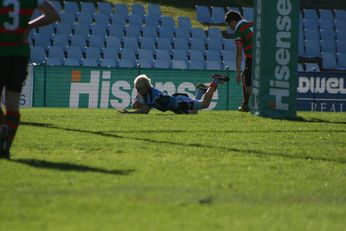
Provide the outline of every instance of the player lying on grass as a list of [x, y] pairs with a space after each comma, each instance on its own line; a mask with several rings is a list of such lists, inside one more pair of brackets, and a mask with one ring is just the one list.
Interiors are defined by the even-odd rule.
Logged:
[[[219, 84], [229, 81], [229, 77], [219, 74], [212, 74], [213, 81], [207, 86], [198, 83], [196, 95], [194, 99], [190, 98], [187, 94], [176, 93], [171, 96], [170, 95], [166, 95], [159, 90], [153, 87], [151, 83], [151, 79], [144, 75], [138, 75], [134, 81], [134, 85], [138, 93], [132, 106], [136, 110], [130, 111], [123, 109], [118, 112], [123, 113], [129, 113], [146, 114], [153, 108], [157, 109], [164, 112], [167, 111], [171, 111], [177, 114], [195, 114], [199, 110], [209, 107], [213, 95], [217, 88]], [[203, 95], [205, 95], [202, 101], [201, 99]]]

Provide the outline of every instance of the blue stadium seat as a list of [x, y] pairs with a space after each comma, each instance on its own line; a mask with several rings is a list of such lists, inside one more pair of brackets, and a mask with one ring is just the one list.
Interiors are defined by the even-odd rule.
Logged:
[[74, 26], [73, 31], [74, 29], [74, 35], [78, 35], [83, 36], [86, 40], [90, 34], [90, 29], [89, 25], [76, 23]]
[[110, 17], [111, 24], [113, 25], [117, 25], [118, 27], [123, 29], [125, 27], [126, 23], [126, 17], [124, 15], [118, 14], [112, 14]]
[[166, 50], [160, 49], [156, 49], [155, 54], [156, 52], [156, 60], [162, 60], [167, 61], [170, 65], [171, 61], [171, 58], [169, 52]]
[[236, 57], [235, 53], [231, 52], [224, 52], [223, 55], [223, 61], [232, 62], [236, 63], [234, 62], [236, 62]]
[[315, 9], [303, 9], [303, 18], [306, 20], [318, 21], [318, 17], [317, 12]]
[[141, 15], [135, 14], [130, 14], [128, 17], [128, 24], [131, 26], [138, 26], [138, 27], [142, 26], [143, 22], [143, 17]]
[[53, 46], [48, 48], [48, 56], [46, 57], [51, 58], [55, 58], [61, 60], [62, 62], [65, 57], [64, 52], [62, 47], [57, 46]]
[[30, 62], [33, 63], [37, 64], [41, 64], [45, 62], [46, 55], [45, 48], [40, 46], [32, 46], [30, 47], [31, 53]]
[[175, 28], [174, 35], [175, 33], [175, 38], [178, 39], [184, 39], [189, 40], [190, 38], [190, 29], [187, 27], [177, 27], [179, 28]]
[[305, 53], [306, 57], [313, 58], [319, 57], [321, 56], [320, 52], [319, 41], [317, 40], [306, 40], [305, 43]]
[[201, 61], [191, 61], [193, 60], [189, 61], [189, 69], [197, 70], [201, 70], [205, 69], [205, 64], [203, 60], [203, 62]]
[[70, 24], [66, 23], [58, 23], [56, 26], [56, 34], [64, 34], [68, 35], [72, 34], [72, 26]]
[[341, 70], [346, 70], [346, 53], [338, 53], [337, 56], [338, 64], [338, 68], [336, 69]]
[[154, 63], [154, 68], [161, 68], [165, 69], [170, 68], [170, 62], [169, 62], [165, 60], [155, 60]]
[[191, 31], [191, 39], [202, 39], [205, 44], [207, 40], [207, 39], [205, 31], [204, 32], [203, 28], [192, 28]]
[[325, 19], [323, 20], [319, 20], [319, 25], [320, 29], [324, 30], [331, 29], [329, 30], [334, 30], [334, 20]]
[[208, 61], [204, 62], [206, 63], [206, 69], [209, 70], [221, 70], [222, 68], [221, 64], [219, 62], [212, 60], [213, 61]]
[[319, 31], [315, 30], [305, 30], [305, 40], [319, 40], [320, 36]]
[[174, 49], [184, 50], [188, 51], [186, 50], [189, 50], [189, 46], [188, 41], [189, 40], [185, 39], [178, 38], [174, 40]]
[[61, 59], [57, 58], [52, 58], [48, 57], [46, 60], [46, 65], [53, 66], [61, 66], [63, 63]]
[[92, 35], [96, 35], [107, 36], [107, 25], [103, 24], [93, 24], [91, 28], [91, 33]]
[[222, 40], [220, 40], [217, 38], [208, 38], [207, 42], [208, 50], [212, 50], [216, 51], [220, 54], [222, 50]]
[[89, 48], [90, 47], [98, 47], [100, 49], [104, 48], [105, 44], [105, 36], [101, 35], [90, 35], [88, 39]]
[[213, 22], [210, 14], [209, 8], [206, 6], [196, 5], [196, 15], [197, 21], [203, 24], [204, 23], [208, 24]]
[[211, 18], [213, 23], [216, 24], [224, 24], [225, 22], [224, 18], [225, 16], [225, 12], [223, 7], [211, 6]]
[[161, 16], [162, 14], [160, 6], [161, 5], [150, 3], [148, 5], [148, 15], [157, 15]]
[[154, 60], [153, 54], [151, 50], [147, 49], [140, 49], [138, 52], [138, 60], [152, 60], [150, 61]]
[[111, 3], [107, 2], [100, 2], [96, 3], [98, 4], [98, 13], [100, 14], [104, 14], [111, 15], [113, 12], [113, 5]]
[[90, 58], [86, 58], [82, 60], [82, 66], [91, 67], [95, 67], [99, 66], [99, 65], [96, 59]]
[[172, 54], [173, 49], [172, 45], [171, 40], [170, 40], [166, 38], [159, 38], [157, 41], [157, 49], [167, 50], [169, 54]]
[[149, 25], [154, 27], [157, 28], [160, 24], [161, 16], [159, 15], [145, 15], [144, 20], [145, 25]]
[[178, 27], [181, 28], [187, 28], [190, 32], [191, 27], [192, 29], [192, 24], [190, 18], [191, 17], [185, 16], [178, 16]]
[[110, 48], [116, 48], [117, 51], [119, 51], [121, 47], [121, 42], [119, 37], [112, 36], [108, 36], [107, 38], [106, 36], [105, 43], [105, 47]]
[[188, 62], [188, 51], [186, 50], [180, 50], [175, 49], [173, 55], [173, 60], [185, 60], [183, 61]]
[[161, 16], [161, 27], [168, 27], [175, 28], [176, 24], [175, 26], [175, 22], [172, 16]]
[[321, 52], [330, 52], [335, 54], [336, 52], [336, 41], [334, 40], [321, 40], [320, 42]]
[[137, 62], [138, 66], [142, 68], [152, 68], [153, 66], [153, 62], [155, 61], [151, 60], [139, 59]]
[[80, 10], [77, 2], [71, 1], [64, 1], [64, 12], [70, 12], [74, 14], [76, 17], [80, 12]]
[[338, 30], [340, 31], [336, 31], [336, 34], [337, 40], [344, 41], [346, 40], [346, 30]]
[[118, 53], [120, 50], [115, 47], [107, 47], [102, 50], [103, 58], [103, 59], [107, 59], [118, 60], [119, 58]]
[[109, 36], [113, 36], [117, 37], [122, 41], [125, 35], [124, 31], [121, 27], [120, 29], [119, 26], [115, 24], [112, 24], [109, 29]]
[[204, 53], [204, 49], [203, 51], [197, 50], [191, 50], [190, 55], [190, 61], [197, 61], [203, 63], [205, 62]]
[[102, 67], [106, 67], [110, 68], [113, 67], [117, 67], [117, 60], [111, 59], [103, 59], [101, 62], [100, 66]]
[[319, 30], [318, 26], [319, 28], [318, 24], [318, 20], [314, 21], [316, 20], [309, 19], [305, 19], [304, 18], [303, 23], [304, 30], [312, 30], [317, 31]]
[[155, 41], [153, 37], [143, 37], [141, 40], [140, 45], [141, 49], [147, 49], [152, 51], [153, 52], [154, 52], [156, 48], [155, 43]]
[[183, 60], [172, 60], [171, 68], [172, 67], [174, 69], [187, 69], [188, 67], [187, 62]]
[[136, 38], [137, 41], [139, 41], [139, 39], [141, 36], [141, 34], [140, 27], [136, 26], [128, 26], [125, 28], [125, 32], [127, 39], [128, 37], [132, 37]]
[[94, 23], [97, 24], [103, 24], [108, 25], [110, 22], [110, 15], [108, 14], [100, 13], [95, 15], [94, 16]]
[[346, 30], [346, 25], [345, 27], [346, 21], [346, 20], [342, 21], [343, 20], [335, 20], [335, 24], [334, 22], [336, 32], [345, 32]]
[[305, 63], [305, 71], [310, 72], [315, 72], [313, 71], [320, 72], [320, 68], [318, 64], [316, 63]]
[[160, 27], [159, 30], [159, 38], [164, 38], [168, 39], [172, 42], [174, 35], [174, 27]]
[[346, 19], [346, 10], [337, 9], [334, 11], [335, 15], [335, 20], [342, 21], [344, 21], [345, 23]]
[[80, 66], [80, 63], [78, 59], [74, 58], [66, 58], [63, 63], [64, 63], [65, 66]]
[[224, 39], [223, 41], [224, 51], [234, 52], [236, 50], [234, 40], [230, 39]]
[[208, 38], [219, 39], [221, 42], [223, 39], [223, 37], [220, 29], [216, 27], [209, 27], [207, 33], [208, 31]]
[[124, 41], [124, 43], [123, 48], [135, 50], [134, 51], [137, 53], [137, 52], [139, 48], [139, 46], [136, 38], [134, 37], [127, 37]]
[[53, 35], [55, 33], [54, 30], [56, 26], [56, 24], [51, 24], [46, 26], [40, 27], [38, 29], [38, 33], [41, 34], [46, 34]]
[[95, 59], [99, 65], [101, 58], [100, 48], [94, 47], [87, 47], [85, 50], [85, 58], [88, 59]]
[[132, 14], [138, 15], [143, 19], [145, 14], [145, 10], [143, 4], [137, 3], [132, 3], [131, 7], [132, 11]]
[[71, 47], [67, 47], [66, 50], [67, 55], [65, 56], [68, 58], [73, 58], [77, 60], [79, 64], [80, 64], [83, 58], [83, 56], [82, 49], [78, 46], [79, 47], [75, 46], [69, 46]]
[[147, 37], [154, 38], [156, 41], [157, 37], [157, 32], [156, 27], [149, 25], [144, 25], [141, 29], [142, 33], [142, 37]]
[[197, 39], [199, 38], [193, 39], [192, 37], [190, 44], [190, 49], [193, 50], [199, 50], [204, 52], [206, 50], [204, 41], [202, 40], [204, 39]]
[[92, 13], [88, 12], [83, 12], [83, 11], [78, 15], [77, 20], [77, 22], [80, 24], [85, 24], [89, 26], [93, 23], [93, 19], [94, 15]]
[[305, 72], [305, 71], [304, 67], [302, 63], [298, 63], [297, 66], [298, 73], [299, 72]]
[[42, 33], [35, 35], [34, 42], [35, 46], [41, 46], [45, 48], [46, 50], [48, 46], [51, 46], [51, 38], [52, 36], [48, 34], [40, 34]]
[[84, 50], [87, 45], [87, 38], [86, 38], [82, 35], [75, 35], [70, 37], [70, 45], [74, 47], [79, 47], [83, 52]]
[[346, 40], [337, 40], [336, 42], [337, 52], [340, 53], [346, 53]]
[[63, 23], [72, 24], [76, 22], [75, 14], [72, 12], [68, 12], [64, 11], [66, 12], [62, 12], [60, 16], [60, 20], [62, 24]]
[[335, 53], [324, 52], [322, 55], [322, 65], [323, 69], [330, 69], [334, 70], [338, 68], [338, 63], [337, 65], [336, 57]]
[[223, 61], [222, 65], [223, 67], [223, 69], [227, 70], [231, 70], [235, 71], [236, 69], [236, 63], [232, 61]]
[[63, 34], [58, 34], [54, 36], [53, 39], [52, 45], [55, 46], [59, 46], [63, 48], [64, 50], [65, 48], [65, 47], [69, 46], [68, 36]]
[[320, 30], [320, 34], [321, 40], [327, 41], [331, 40], [335, 41], [336, 39], [336, 33], [334, 29], [332, 28], [328, 28], [330, 29], [322, 29]]
[[126, 20], [127, 18], [129, 13], [127, 4], [119, 3], [118, 3], [114, 5], [115, 11], [116, 14], [120, 14], [125, 16]]
[[131, 68], [135, 67], [136, 63], [135, 61], [128, 59], [120, 59], [119, 62], [118, 66], [124, 68]]
[[319, 9], [319, 20], [325, 21], [324, 20], [330, 21], [334, 21], [334, 16], [332, 10], [328, 9]]
[[94, 14], [96, 11], [95, 5], [91, 2], [80, 2], [81, 12], [81, 14], [84, 13]]
[[207, 50], [206, 53], [206, 61], [218, 61], [216, 62], [221, 63], [221, 59], [220, 54], [218, 51], [214, 50]]
[[243, 15], [244, 19], [246, 19], [248, 21], [253, 21], [254, 17], [254, 12], [253, 8], [247, 7], [243, 7]]
[[130, 60], [134, 62], [136, 62], [136, 54], [134, 53], [136, 53], [133, 49], [129, 49], [123, 48], [125, 49], [120, 50], [120, 60]]

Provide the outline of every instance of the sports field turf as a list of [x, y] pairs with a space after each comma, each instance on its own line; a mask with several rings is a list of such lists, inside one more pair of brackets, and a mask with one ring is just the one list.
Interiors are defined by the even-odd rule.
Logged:
[[13, 148], [11, 161], [0, 160], [0, 230], [46, 230], [106, 230], [153, 231], [254, 230], [281, 230], [342, 231], [346, 226], [346, 113], [299, 113], [300, 119], [296, 121], [266, 119], [232, 111], [203, 111], [198, 115], [176, 115], [158, 112], [147, 115], [118, 115], [114, 110], [68, 109], [35, 109], [22, 109], [22, 123]]

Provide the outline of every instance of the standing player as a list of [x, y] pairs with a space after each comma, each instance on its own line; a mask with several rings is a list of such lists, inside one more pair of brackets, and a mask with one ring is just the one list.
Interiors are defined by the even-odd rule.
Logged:
[[[248, 105], [251, 94], [251, 84], [252, 78], [251, 80], [252, 70], [252, 48], [253, 44], [252, 40], [253, 32], [253, 22], [249, 22], [242, 18], [238, 12], [234, 11], [228, 11], [225, 16], [225, 20], [228, 26], [234, 31], [236, 47], [236, 80], [239, 85], [240, 79], [242, 79], [243, 102], [238, 109], [240, 111], [247, 112], [250, 110]], [[242, 54], [243, 50], [245, 55], [246, 60], [245, 61], [245, 69], [241, 75], [241, 68]]]
[[[0, 0], [0, 68], [1, 72], [0, 83], [0, 94], [5, 86], [5, 106], [6, 110], [5, 115], [0, 107], [0, 158], [5, 158], [10, 159], [10, 148], [20, 121], [19, 106], [20, 95], [23, 83], [26, 77], [28, 61], [30, 54], [30, 48], [27, 40], [30, 32], [34, 27], [44, 26], [56, 21], [59, 17], [51, 3], [47, 0]], [[44, 14], [31, 21], [30, 18], [36, 8]]]
[[[123, 113], [129, 113], [146, 114], [153, 108], [157, 109], [161, 111], [171, 111], [177, 114], [196, 114], [198, 110], [209, 107], [212, 98], [215, 91], [219, 84], [229, 81], [229, 78], [223, 75], [217, 74], [212, 74], [213, 80], [208, 86], [206, 86], [199, 84], [197, 88], [198, 88], [197, 93], [194, 99], [189, 98], [186, 94], [180, 94], [178, 93], [171, 96], [163, 94], [160, 90], [157, 89], [152, 86], [150, 78], [145, 75], [139, 75], [134, 81], [134, 85], [136, 89], [138, 94], [133, 104], [133, 108], [137, 109], [134, 111], [128, 111], [123, 109], [118, 112]], [[205, 94], [203, 100], [200, 98]]]

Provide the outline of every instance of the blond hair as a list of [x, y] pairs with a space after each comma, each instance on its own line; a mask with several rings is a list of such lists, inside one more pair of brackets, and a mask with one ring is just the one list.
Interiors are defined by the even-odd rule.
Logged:
[[137, 88], [148, 87], [148, 88], [152, 87], [151, 80], [147, 75], [143, 74], [138, 76], [137, 76], [134, 81], [134, 86]]

